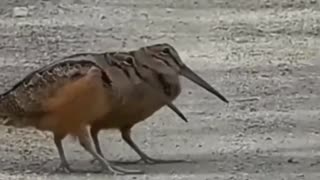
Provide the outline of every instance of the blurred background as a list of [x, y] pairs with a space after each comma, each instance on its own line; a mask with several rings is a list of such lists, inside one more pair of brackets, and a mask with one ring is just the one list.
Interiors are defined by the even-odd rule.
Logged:
[[[320, 127], [320, 9], [318, 0], [150, 0], [67, 0], [63, 1], [35, 0], [1, 0], [0, 5], [0, 88], [2, 93], [28, 73], [39, 67], [64, 56], [82, 52], [99, 52], [119, 50], [132, 50], [146, 45], [167, 42], [176, 48], [184, 62], [232, 101], [227, 105], [201, 88], [182, 78], [184, 90], [175, 103], [191, 121], [186, 124], [167, 108], [163, 108], [153, 116], [133, 129], [133, 137], [144, 151], [152, 156], [165, 159], [182, 158], [194, 160], [194, 163], [151, 165], [134, 165], [130, 167], [146, 170], [146, 175], [112, 177], [116, 179], [233, 179], [239, 180], [246, 179], [262, 180], [279, 179], [319, 179], [320, 157], [319, 139]], [[37, 131], [33, 129], [18, 129], [0, 126], [0, 179], [106, 179], [104, 174], [85, 173], [67, 175], [50, 173], [59, 163], [59, 158], [53, 143], [51, 134]], [[116, 160], [129, 160], [139, 158], [121, 139], [119, 133], [111, 131], [100, 134], [106, 158]], [[91, 156], [87, 154], [75, 143], [68, 139], [64, 141], [68, 159], [75, 168], [86, 170], [98, 170], [100, 165], [90, 165]]]

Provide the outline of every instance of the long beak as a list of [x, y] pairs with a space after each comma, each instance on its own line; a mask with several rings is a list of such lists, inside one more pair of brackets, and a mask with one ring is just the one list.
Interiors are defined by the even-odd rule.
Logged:
[[229, 101], [221, 94], [210, 85], [204, 80], [190, 69], [189, 67], [185, 66], [184, 65], [181, 69], [180, 74], [184, 76], [198, 85], [205, 89], [211, 93], [215, 95], [223, 101], [227, 103], [229, 103]]
[[167, 106], [173, 111], [183, 120], [186, 122], [188, 122], [187, 118], [186, 118], [180, 110], [174, 105], [170, 102], [166, 104], [168, 105]]

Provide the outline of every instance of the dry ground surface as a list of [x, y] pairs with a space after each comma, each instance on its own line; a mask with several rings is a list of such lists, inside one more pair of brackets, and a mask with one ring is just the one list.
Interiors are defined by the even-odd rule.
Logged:
[[[146, 171], [146, 175], [112, 176], [93, 172], [100, 169], [99, 164], [90, 164], [91, 156], [69, 138], [64, 141], [66, 152], [72, 166], [85, 172], [67, 175], [50, 173], [60, 162], [51, 134], [29, 129], [17, 129], [0, 126], [0, 179], [63, 179], [67, 180], [98, 179], [210, 179], [259, 180], [302, 179], [320, 180], [320, 22], [320, 9], [317, 0], [178, 0], [133, 0], [129, 1], [111, 0], [68, 0], [64, 1], [26, 0], [1, 0], [0, 5], [0, 66], [1, 91], [3, 92], [29, 72], [42, 65], [66, 55], [81, 52], [100, 52], [108, 50], [127, 50], [154, 43], [165, 42], [172, 44], [178, 51], [185, 62], [226, 96], [230, 101], [229, 105], [225, 104], [212, 95], [182, 77], [184, 91], [175, 102], [189, 119], [190, 123], [185, 123], [167, 108], [163, 108], [147, 121], [140, 124], [133, 129], [134, 140], [151, 156], [165, 159], [182, 158], [193, 160], [193, 163], [186, 163], [151, 165], [125, 165], [125, 167], [142, 169]], [[108, 159], [117, 160], [133, 160], [139, 157], [122, 141], [118, 132], [110, 131], [100, 135], [105, 153]], [[28, 15], [24, 17], [14, 17], [13, 9], [20, 6], [28, 8]]]

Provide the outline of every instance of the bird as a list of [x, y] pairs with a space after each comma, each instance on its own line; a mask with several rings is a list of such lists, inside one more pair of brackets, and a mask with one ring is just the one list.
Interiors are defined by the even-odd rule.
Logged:
[[[108, 73], [110, 77], [111, 77], [117, 80], [113, 81], [119, 84], [113, 86], [121, 97], [122, 98], [128, 95], [133, 96], [129, 93], [143, 92], [141, 90], [135, 91], [134, 86], [132, 86], [132, 83], [138, 83], [135, 81], [139, 81], [139, 83], [144, 83], [143, 86], [145, 90], [150, 90], [158, 96], [159, 96], [161, 102], [162, 102], [166, 105], [182, 119], [183, 121], [188, 122], [188, 120], [180, 110], [173, 104], [169, 100], [162, 92], [160, 89], [160, 91], [147, 80], [138, 73], [132, 73], [129, 75], [128, 71], [134, 71], [136, 72], [140, 70], [136, 67], [135, 61], [131, 55], [125, 52], [108, 52], [106, 53], [79, 53], [68, 56], [63, 57], [62, 60], [76, 61], [78, 60], [87, 59], [92, 61], [98, 64], [106, 70], [108, 69]], [[136, 94], [132, 95], [136, 97]], [[113, 56], [116, 55], [116, 57]]]
[[[133, 70], [130, 76], [127, 75], [132, 84], [133, 79], [137, 79], [143, 80], [149, 84], [140, 91], [135, 90], [132, 97], [127, 99], [128, 102], [132, 100], [132, 104], [126, 104], [126, 108], [124, 106], [120, 107], [118, 111], [113, 111], [112, 115], [107, 116], [99, 121], [92, 123], [90, 132], [98, 153], [103, 156], [99, 143], [98, 134], [102, 129], [116, 129], [120, 130], [122, 138], [141, 158], [138, 162], [142, 161], [149, 164], [160, 163], [180, 162], [184, 160], [164, 160], [152, 158], [142, 151], [133, 141], [131, 137], [131, 128], [140, 122], [145, 120], [165, 105], [164, 101], [159, 102], [154, 96], [154, 91], [149, 89], [150, 85], [157, 89], [161, 89], [164, 94], [173, 102], [181, 92], [181, 85], [179, 77], [181, 74], [215, 95], [228, 104], [228, 100], [215, 89], [194, 72], [182, 62], [176, 50], [170, 45], [166, 43], [161, 44], [156, 44], [140, 48], [136, 50], [117, 52], [107, 52], [98, 54], [92, 53], [87, 53], [94, 61], [98, 61], [102, 63], [106, 63], [106, 59], [103, 57], [110, 56], [117, 60], [132, 56], [127, 62], [132, 64]], [[121, 76], [114, 73], [114, 78], [118, 78]], [[139, 97], [142, 93], [146, 97], [144, 98]], [[123, 109], [128, 109], [131, 111], [125, 110]], [[148, 87], [149, 90], [145, 89]]]
[[17, 83], [10, 89], [0, 95], [0, 117], [8, 117], [2, 124], [19, 128], [28, 127], [33, 127], [39, 130], [52, 132], [54, 137], [54, 142], [57, 148], [61, 162], [57, 170], [61, 170], [64, 172], [69, 172], [73, 171], [70, 167], [63, 151], [62, 140], [68, 135], [79, 140], [80, 145], [98, 161], [103, 169], [112, 174], [142, 173], [142, 170], [126, 169], [113, 165], [97, 153], [94, 149], [88, 126], [91, 122], [104, 116], [112, 110], [110, 103], [113, 97], [112, 82], [110, 78], [98, 64], [89, 60], [84, 59], [76, 61], [67, 60], [54, 62], [44, 66], [30, 73]]
[[[170, 101], [174, 101], [181, 92], [180, 76], [183, 76], [187, 78], [216, 96], [226, 103], [230, 103], [225, 97], [202, 78], [191, 70], [188, 66], [184, 64], [174, 47], [166, 43], [156, 44], [139, 48], [139, 49], [126, 52], [122, 52], [122, 54], [129, 54], [134, 57], [135, 66], [134, 66], [140, 77], [144, 77], [152, 86], [162, 90], [164, 94], [168, 97]], [[141, 150], [138, 147], [131, 138], [130, 133], [131, 128], [136, 124], [146, 119], [165, 105], [162, 103], [156, 102], [151, 93], [148, 99], [149, 101], [157, 106], [153, 106], [147, 105], [149, 112], [144, 116], [134, 119], [133, 116], [127, 116], [130, 122], [127, 126], [122, 127], [118, 127], [120, 130], [123, 138], [139, 155], [141, 159], [135, 162], [143, 162], [148, 164], [163, 163], [169, 163], [182, 162], [186, 160], [168, 160], [156, 159], [149, 156]], [[95, 133], [99, 130], [92, 130], [91, 133], [95, 143], [97, 141]], [[111, 127], [105, 126], [104, 129], [107, 129]], [[143, 103], [141, 100], [139, 103]], [[109, 122], [109, 119], [105, 120]]]
[[[106, 72], [114, 83], [115, 90], [115, 94], [118, 94], [118, 107], [114, 108], [112, 112], [107, 114], [104, 118], [91, 124], [91, 135], [97, 151], [102, 157], [103, 155], [99, 144], [98, 133], [103, 129], [119, 129], [123, 140], [146, 161], [149, 160], [150, 162], [154, 160], [146, 155], [133, 141], [131, 137], [131, 127], [139, 122], [144, 120], [149, 117], [162, 106], [165, 105], [175, 112], [180, 118], [187, 122], [187, 120], [184, 116], [171, 102], [162, 90], [162, 87], [156, 86], [158, 85], [151, 82], [155, 80], [154, 75], [150, 69], [140, 68], [137, 67], [136, 61], [132, 55], [127, 52], [106, 52], [104, 53], [80, 53], [71, 55], [66, 57], [74, 60], [86, 58], [91, 60], [97, 63], [104, 68]], [[169, 161], [173, 163], [178, 161]]]

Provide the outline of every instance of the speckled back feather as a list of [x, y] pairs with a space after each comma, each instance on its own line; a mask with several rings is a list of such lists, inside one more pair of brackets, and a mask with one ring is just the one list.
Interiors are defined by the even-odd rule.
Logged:
[[101, 70], [103, 79], [105, 83], [110, 85], [111, 81], [102, 68], [92, 61], [88, 60], [79, 60], [77, 61], [67, 60], [55, 62], [38, 69], [30, 73], [24, 78], [13, 86], [11, 89], [0, 95], [0, 115], [4, 116], [15, 117], [27, 117], [38, 116], [45, 113], [42, 107], [42, 102], [46, 99], [52, 96], [56, 91], [56, 90], [70, 82], [78, 79], [84, 76], [88, 71], [92, 67], [96, 67]]

